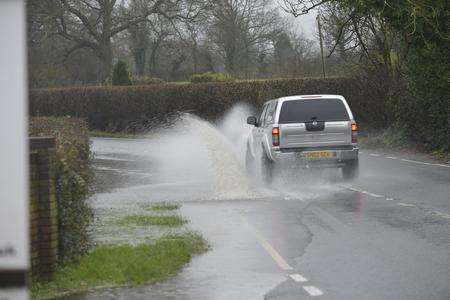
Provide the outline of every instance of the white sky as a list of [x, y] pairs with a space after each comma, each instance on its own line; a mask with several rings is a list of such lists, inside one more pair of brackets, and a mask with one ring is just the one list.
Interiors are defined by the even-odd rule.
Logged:
[[312, 39], [313, 40], [317, 39], [317, 25], [316, 21], [317, 11], [313, 10], [308, 13], [309, 14], [299, 16], [295, 18], [293, 15], [287, 13], [281, 12], [285, 15], [298, 27], [297, 29], [298, 31], [303, 33], [308, 39]]

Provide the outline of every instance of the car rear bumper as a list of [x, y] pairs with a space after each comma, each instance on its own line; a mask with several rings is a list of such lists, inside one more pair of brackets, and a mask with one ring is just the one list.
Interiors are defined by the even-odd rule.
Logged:
[[[272, 152], [273, 156], [273, 160], [276, 162], [291, 162], [297, 164], [312, 165], [329, 166], [331, 167], [336, 166], [338, 167], [344, 165], [346, 162], [358, 159], [359, 149], [356, 145], [345, 149], [334, 149], [330, 147], [324, 148], [319, 148], [315, 149], [313, 148], [303, 149], [275, 150]], [[308, 158], [308, 152], [326, 152], [330, 153], [331, 157], [321, 158]]]

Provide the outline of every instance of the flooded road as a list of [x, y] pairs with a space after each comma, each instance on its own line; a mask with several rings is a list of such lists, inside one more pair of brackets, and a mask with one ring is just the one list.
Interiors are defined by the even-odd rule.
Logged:
[[97, 193], [90, 201], [98, 216], [93, 238], [100, 243], [119, 242], [123, 241], [137, 243], [153, 238], [147, 233], [126, 232], [119, 235], [107, 224], [110, 210], [126, 213], [139, 210], [142, 204], [161, 201], [174, 201], [182, 203], [181, 213], [190, 220], [190, 227], [202, 234], [211, 244], [210, 251], [193, 259], [178, 275], [167, 281], [147, 286], [98, 290], [72, 299], [300, 299], [314, 297], [325, 299], [450, 299], [450, 168], [446, 165], [430, 161], [422, 157], [403, 157], [399, 155], [365, 151], [360, 155], [361, 177], [353, 182], [342, 181], [338, 170], [314, 171], [301, 172], [288, 180], [278, 180], [270, 190], [260, 187], [254, 178], [248, 178], [243, 170], [242, 151], [246, 128], [238, 124], [233, 133], [233, 119], [244, 120], [237, 111], [216, 128], [206, 122], [193, 118], [178, 128], [142, 139], [93, 139], [94, 165], [97, 181]]

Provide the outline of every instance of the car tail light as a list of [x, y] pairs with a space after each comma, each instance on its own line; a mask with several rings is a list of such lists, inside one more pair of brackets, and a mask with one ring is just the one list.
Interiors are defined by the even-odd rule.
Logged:
[[279, 134], [280, 132], [278, 127], [274, 127], [272, 130], [272, 142], [273, 146], [279, 146], [279, 143], [280, 139]]
[[358, 127], [356, 123], [354, 121], [351, 125], [351, 142], [353, 143], [357, 143]]

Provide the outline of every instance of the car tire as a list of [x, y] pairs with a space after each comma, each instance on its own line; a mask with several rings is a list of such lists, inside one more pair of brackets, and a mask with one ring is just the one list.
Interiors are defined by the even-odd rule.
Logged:
[[271, 184], [273, 179], [274, 168], [274, 164], [272, 160], [269, 159], [264, 151], [263, 151], [262, 155], [261, 164], [261, 173], [262, 181], [266, 184]]
[[347, 162], [342, 168], [342, 174], [344, 179], [349, 180], [357, 178], [359, 174], [359, 161], [358, 159]]

